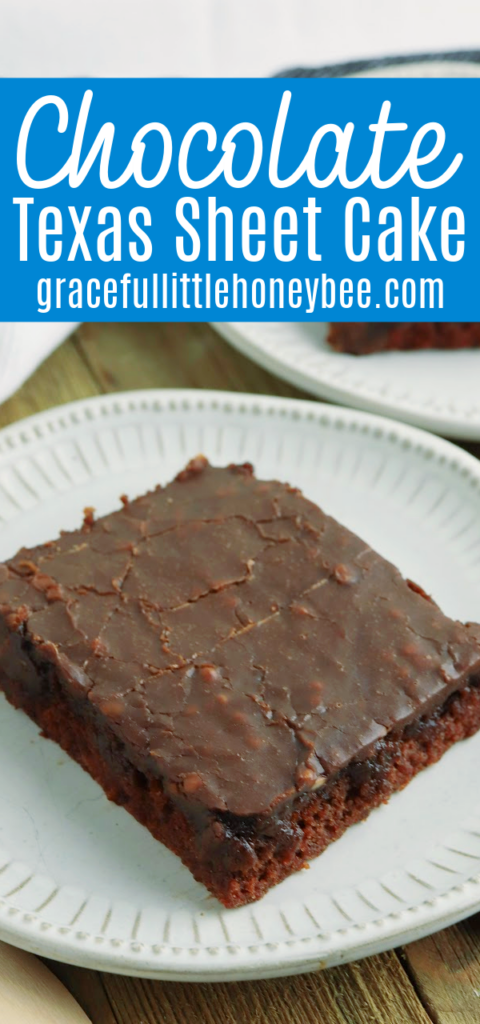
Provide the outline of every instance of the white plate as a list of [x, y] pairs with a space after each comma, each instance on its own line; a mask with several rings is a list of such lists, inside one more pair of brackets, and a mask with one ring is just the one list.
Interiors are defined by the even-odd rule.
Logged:
[[[385, 353], [359, 357], [334, 352], [326, 342], [328, 323], [215, 323], [215, 328], [238, 349], [272, 372], [317, 396], [390, 416], [453, 437], [480, 441], [480, 351], [432, 351]], [[399, 58], [387, 64], [384, 60], [364, 61], [311, 71], [292, 72], [306, 77], [479, 77], [478, 53], [460, 55], [430, 55], [417, 59]]]
[[236, 348], [270, 371], [291, 383], [321, 398], [382, 414], [449, 436], [480, 441], [480, 350], [396, 352], [388, 352], [359, 357], [332, 351], [326, 340], [329, 325], [324, 323], [213, 323], [214, 328]]
[[[265, 977], [298, 972], [357, 958], [434, 930], [480, 908], [480, 808], [478, 788], [480, 734], [452, 749], [437, 766], [430, 768], [361, 825], [357, 825], [302, 872], [281, 883], [256, 905], [226, 912], [177, 860], [125, 811], [108, 802], [97, 785], [55, 745], [43, 739], [29, 719], [0, 697], [0, 937], [46, 956], [111, 971], [188, 980]], [[480, 463], [445, 441], [373, 416], [314, 403], [217, 392], [144, 391], [91, 399], [45, 412], [0, 432], [0, 558], [80, 523], [83, 506], [94, 504], [100, 514], [117, 506], [120, 493], [136, 494], [170, 477], [193, 455], [203, 450], [216, 464], [251, 459], [261, 476], [290, 480], [391, 558], [409, 576], [420, 581], [452, 616], [480, 620]]]

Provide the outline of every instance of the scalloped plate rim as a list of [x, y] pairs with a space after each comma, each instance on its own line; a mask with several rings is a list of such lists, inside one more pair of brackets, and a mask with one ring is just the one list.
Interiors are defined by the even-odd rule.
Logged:
[[[423, 936], [462, 919], [480, 908], [480, 875], [475, 875], [459, 885], [409, 908], [373, 921], [336, 930], [330, 937], [318, 936], [235, 948], [235, 943], [211, 950], [200, 946], [195, 957], [190, 948], [167, 947], [168, 963], [162, 966], [162, 949], [157, 952], [141, 943], [78, 933], [74, 927], [61, 929], [38, 914], [24, 912], [0, 899], [0, 938], [36, 953], [79, 965], [127, 975], [189, 981], [235, 980], [274, 977], [318, 969], [370, 955]], [[162, 408], [210, 408], [239, 412], [287, 410], [293, 416], [336, 426], [357, 423], [374, 432], [406, 442], [423, 451], [430, 451], [480, 482], [480, 465], [474, 457], [444, 440], [411, 426], [357, 410], [326, 405], [320, 402], [233, 392], [178, 389], [145, 389], [95, 396], [54, 407], [9, 425], [0, 431], [0, 459], [17, 444], [22, 448], [44, 437], [42, 427], [61, 433], [66, 421], [67, 427], [103, 414], [112, 415], [148, 408], [161, 412]]]

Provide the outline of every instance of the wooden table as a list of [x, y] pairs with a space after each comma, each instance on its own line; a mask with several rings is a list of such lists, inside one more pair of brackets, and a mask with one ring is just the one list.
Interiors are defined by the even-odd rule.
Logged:
[[[311, 1024], [463, 1024], [480, 1023], [480, 914], [463, 923], [407, 947], [326, 972], [272, 981], [194, 985], [137, 980], [51, 963], [51, 967], [77, 998], [94, 1024]], [[13, 398], [0, 407], [0, 426], [59, 403], [111, 391], [149, 387], [198, 387], [304, 397], [299, 391], [278, 380], [229, 348], [206, 324], [117, 325], [85, 325], [49, 359]], [[469, 450], [480, 456], [480, 446], [469, 445]]]

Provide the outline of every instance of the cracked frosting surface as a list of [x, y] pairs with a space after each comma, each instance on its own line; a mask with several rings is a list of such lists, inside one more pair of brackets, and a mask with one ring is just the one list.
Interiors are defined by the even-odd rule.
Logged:
[[244, 815], [269, 814], [298, 793], [313, 791], [352, 761], [368, 758], [387, 734], [434, 712], [452, 693], [480, 676], [480, 628], [450, 621], [418, 587], [404, 580], [394, 567], [293, 488], [274, 481], [257, 481], [249, 465], [217, 469], [198, 457], [171, 483], [96, 521], [88, 511], [83, 528], [34, 549], [24, 550], [0, 568], [0, 666], [6, 667], [11, 634], [19, 635], [37, 666], [43, 660], [56, 665], [63, 684], [106, 719], [119, 738], [159, 773], [168, 794], [198, 807]]

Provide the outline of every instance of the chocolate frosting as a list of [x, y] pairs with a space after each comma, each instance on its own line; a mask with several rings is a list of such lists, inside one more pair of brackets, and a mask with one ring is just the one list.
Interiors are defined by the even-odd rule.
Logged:
[[392, 565], [294, 489], [278, 482], [257, 481], [249, 465], [216, 469], [199, 456], [173, 482], [96, 521], [89, 510], [82, 528], [36, 548], [22, 551], [0, 568], [0, 664], [11, 673], [22, 669], [7, 664], [11, 633], [19, 635], [30, 658], [49, 659], [70, 691], [87, 701], [142, 763], [147, 759], [172, 797], [197, 807], [243, 815], [269, 814], [298, 793], [314, 791], [353, 760], [367, 759], [387, 734], [434, 712], [453, 692], [480, 677], [480, 629], [449, 620], [419, 587], [403, 579]]

